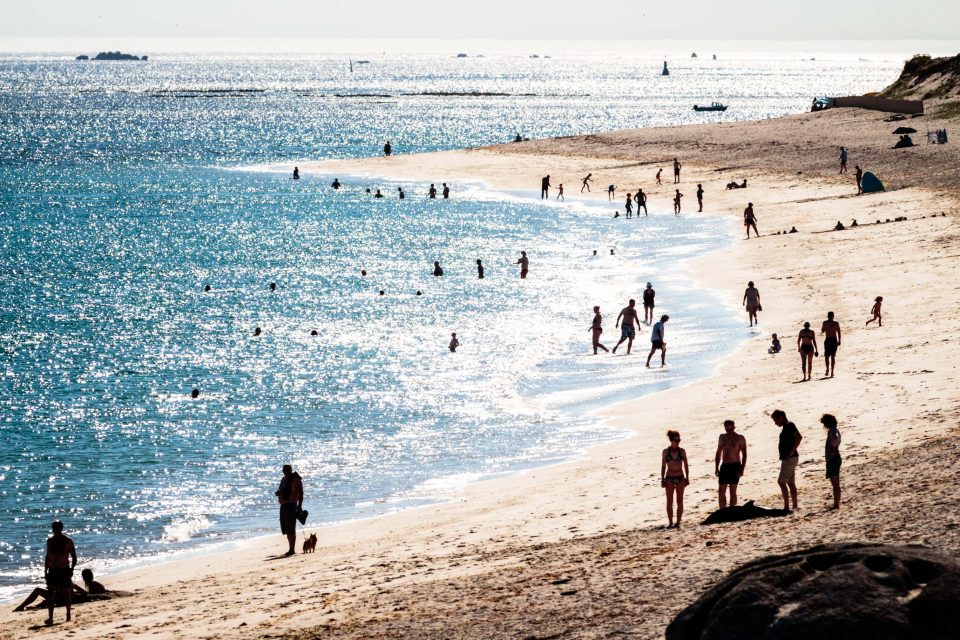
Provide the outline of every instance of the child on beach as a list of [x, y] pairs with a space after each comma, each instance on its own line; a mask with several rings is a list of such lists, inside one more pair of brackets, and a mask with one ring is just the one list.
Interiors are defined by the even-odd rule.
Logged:
[[658, 169], [658, 170], [655, 177], [657, 186], [662, 184], [661, 179], [662, 171], [662, 167]]
[[841, 438], [836, 417], [830, 414], [824, 414], [820, 421], [826, 430], [825, 458], [826, 464], [826, 476], [831, 482], [834, 501], [832, 509], [839, 509], [841, 496], [840, 477], [840, 470], [842, 459], [839, 450]]
[[872, 322], [876, 320], [878, 322], [878, 326], [882, 327], [882, 321], [881, 308], [883, 299], [882, 295], [875, 298], [875, 303], [871, 310], [873, 317], [866, 322], [865, 326], [867, 326]]
[[[668, 430], [667, 435], [671, 445], [662, 451], [661, 478], [661, 486], [665, 489], [667, 501], [668, 528], [680, 527], [683, 510], [683, 497], [684, 491], [689, 482], [690, 477], [687, 456], [685, 450], [679, 447], [681, 440], [679, 432], [674, 430]], [[674, 515], [673, 510], [674, 496], [676, 496], [677, 507], [676, 516], [676, 525], [674, 525]]]
[[457, 334], [455, 332], [451, 334], [451, 339], [449, 345], [449, 349], [451, 353], [455, 353], [457, 348], [460, 344], [457, 338]]
[[631, 193], [627, 193], [626, 197], [625, 206], [626, 217], [628, 218], [632, 217], [633, 205], [633, 198]]
[[679, 215], [681, 211], [681, 199], [683, 196], [677, 188], [673, 202], [674, 206], [675, 215]]
[[558, 194], [556, 199], [559, 200], [564, 200], [565, 202], [564, 192], [564, 188], [562, 183], [560, 183], [558, 189]]
[[772, 340], [771, 345], [768, 349], [768, 353], [773, 354], [779, 353], [781, 350], [781, 344], [776, 333], [772, 334]]

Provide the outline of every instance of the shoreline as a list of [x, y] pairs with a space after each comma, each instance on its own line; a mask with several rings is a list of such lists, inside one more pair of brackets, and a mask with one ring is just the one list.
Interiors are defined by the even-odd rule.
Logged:
[[[849, 184], [831, 176], [835, 164], [815, 150], [796, 155], [813, 134], [826, 149], [880, 122], [879, 115], [839, 111], [825, 118], [808, 115], [780, 121], [713, 126], [708, 150], [691, 151], [704, 135], [702, 126], [619, 132], [472, 151], [392, 157], [397, 172], [429, 182], [438, 174], [455, 183], [460, 176], [481, 175], [493, 186], [510, 181], [532, 190], [545, 165], [551, 174], [581, 176], [590, 170], [619, 184], [650, 184], [649, 164], [638, 166], [628, 158], [648, 154], [692, 156], [681, 185], [688, 194], [698, 179], [706, 185], [710, 209], [735, 219], [747, 196], [756, 204], [762, 231], [798, 226], [800, 234], [763, 236], [689, 261], [693, 278], [737, 300], [747, 279], [757, 280], [765, 308], [760, 331], [725, 358], [708, 378], [605, 409], [610, 422], [643, 436], [591, 448], [581, 460], [545, 468], [469, 486], [461, 500], [427, 509], [414, 509], [338, 530], [334, 541], [321, 529], [317, 555], [290, 558], [282, 575], [263, 556], [284, 546], [277, 535], [272, 543], [120, 577], [111, 588], [144, 590], [134, 598], [80, 607], [74, 637], [129, 637], [151, 632], [200, 637], [308, 636], [322, 631], [338, 637], [363, 637], [373, 633], [423, 635], [455, 627], [458, 636], [514, 637], [567, 624], [583, 631], [626, 626], [624, 598], [646, 607], [645, 619], [633, 622], [650, 636], [715, 578], [714, 568], [747, 561], [772, 548], [874, 534], [876, 539], [931, 543], [921, 510], [884, 490], [883, 462], [926, 442], [942, 448], [956, 428], [960, 399], [956, 363], [960, 350], [948, 338], [960, 320], [936, 312], [960, 302], [950, 266], [960, 252], [958, 168], [933, 187], [909, 184], [923, 168], [918, 161], [893, 175], [902, 157], [885, 152], [886, 138], [863, 136], [858, 153], [873, 154], [891, 191], [855, 199]], [[767, 415], [783, 407], [807, 438], [801, 448], [801, 511], [797, 517], [703, 530], [691, 525], [714, 509], [716, 492], [711, 464], [721, 420], [732, 416], [750, 444], [750, 459], [739, 497], [776, 506], [776, 432]], [[795, 385], [799, 373], [791, 341], [800, 320], [819, 321], [829, 309], [836, 311], [845, 331], [837, 378]], [[692, 463], [685, 529], [667, 533], [657, 472], [664, 429], [678, 424]], [[839, 415], [847, 473], [871, 492], [849, 494], [841, 513], [820, 513], [825, 493], [817, 418], [824, 410]], [[889, 295], [883, 330], [860, 327], [873, 292]], [[890, 218], [907, 213], [907, 222], [865, 226], [855, 232], [824, 233], [836, 220]], [[0, 629], [14, 637], [33, 637], [25, 618], [0, 613]], [[781, 332], [785, 351], [776, 357], [765, 354], [770, 331]], [[916, 468], [923, 484], [946, 479], [947, 469]], [[557, 598], [551, 579], [581, 584], [569, 598]], [[779, 129], [786, 148], [757, 143], [755, 136]], [[722, 182], [745, 177], [752, 182], [749, 191], [722, 191]], [[913, 157], [940, 163], [939, 149], [920, 148]], [[949, 531], [934, 540], [951, 551], [960, 547]], [[350, 164], [381, 172], [383, 158]], [[811, 155], [828, 168], [810, 178]], [[661, 588], [657, 602], [644, 603], [643, 591]], [[876, 527], [886, 519], [905, 526], [895, 531]], [[798, 132], [814, 119], [821, 124], [814, 133]], [[724, 552], [702, 551], [704, 537]], [[624, 596], [625, 572], [637, 586]], [[914, 330], [937, 323], [934, 335]], [[660, 202], [669, 187], [650, 192]], [[756, 165], [778, 167], [775, 173], [762, 172]], [[728, 162], [709, 163], [711, 152]], [[247, 605], [234, 614], [237, 596]]]

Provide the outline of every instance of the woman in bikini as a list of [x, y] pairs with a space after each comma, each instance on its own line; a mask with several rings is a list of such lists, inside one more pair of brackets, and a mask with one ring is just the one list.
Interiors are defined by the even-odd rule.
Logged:
[[810, 380], [812, 376], [812, 367], [813, 357], [819, 355], [816, 340], [816, 333], [810, 327], [810, 323], [805, 321], [804, 328], [799, 333], [797, 339], [798, 352], [800, 352], [804, 382]]
[[[667, 504], [667, 512], [669, 523], [668, 528], [679, 528], [683, 512], [683, 497], [684, 491], [689, 482], [689, 469], [686, 451], [678, 446], [681, 440], [679, 432], [670, 429], [667, 433], [671, 445], [662, 452], [661, 481], [661, 486], [665, 488]], [[677, 509], [676, 525], [674, 525], [673, 511], [674, 495], [676, 495]]]

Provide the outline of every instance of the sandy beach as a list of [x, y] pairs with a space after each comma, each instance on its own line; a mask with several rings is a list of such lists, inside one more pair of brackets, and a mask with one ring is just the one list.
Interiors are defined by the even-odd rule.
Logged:
[[[706, 380], [607, 408], [602, 415], [635, 436], [592, 449], [578, 461], [468, 486], [458, 501], [345, 525], [305, 530], [320, 537], [316, 553], [282, 560], [283, 537], [257, 539], [228, 552], [197, 557], [103, 578], [109, 588], [135, 591], [131, 597], [77, 606], [73, 623], [43, 627], [44, 612], [0, 613], [0, 637], [182, 638], [498, 638], [661, 637], [668, 622], [711, 584], [744, 561], [825, 542], [850, 541], [917, 543], [960, 553], [960, 517], [951, 483], [960, 469], [957, 440], [960, 403], [959, 287], [954, 276], [960, 252], [960, 153], [953, 143], [893, 150], [893, 127], [879, 112], [840, 109], [757, 122], [635, 130], [510, 144], [489, 148], [343, 162], [300, 162], [301, 173], [377, 176], [440, 183], [483, 182], [495, 189], [526, 190], [535, 198], [543, 174], [564, 185], [568, 196], [580, 197], [580, 178], [594, 174], [592, 200], [606, 200], [606, 184], [618, 184], [618, 198], [641, 185], [648, 194], [651, 215], [671, 215], [673, 156], [681, 160], [685, 212], [696, 209], [696, 184], [705, 187], [704, 214], [739, 221], [746, 202], [754, 202], [761, 238], [737, 241], [688, 265], [699, 282], [739, 305], [748, 279], [756, 282], [764, 304], [757, 333]], [[750, 447], [739, 498], [778, 508], [776, 428], [768, 415], [776, 408], [783, 409], [804, 435], [798, 479], [801, 508], [789, 517], [701, 527], [698, 523], [717, 507], [713, 459], [723, 419], [734, 419]], [[658, 463], [668, 427], [680, 430], [692, 470], [682, 529], [667, 531]], [[844, 331], [834, 379], [824, 379], [822, 358], [815, 359], [813, 381], [802, 383], [795, 336], [806, 320], [817, 330], [829, 311], [834, 311]], [[830, 512], [830, 485], [824, 478], [823, 431], [817, 420], [825, 411], [837, 415], [844, 438], [843, 508]], [[852, 168], [857, 164], [878, 175], [888, 191], [857, 196]], [[863, 327], [875, 296], [884, 296], [883, 327]], [[613, 219], [610, 205], [610, 236], [628, 233], [640, 220]], [[584, 301], [584, 310], [603, 302], [607, 315], [607, 342], [613, 335], [614, 301]], [[914, 122], [917, 129], [957, 125], [930, 114]], [[850, 148], [849, 175], [837, 175], [839, 146]], [[772, 331], [779, 334], [785, 350], [776, 356], [766, 353]], [[632, 358], [644, 358], [647, 338], [644, 330]], [[726, 183], [747, 178], [748, 189], [725, 190]], [[664, 168], [663, 186], [653, 186], [657, 167]], [[839, 219], [848, 230], [831, 231]]]

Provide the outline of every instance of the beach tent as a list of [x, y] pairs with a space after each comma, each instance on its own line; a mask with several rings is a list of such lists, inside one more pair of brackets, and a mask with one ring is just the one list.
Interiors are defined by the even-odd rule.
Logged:
[[861, 188], [864, 193], [869, 193], [882, 191], [886, 190], [880, 180], [871, 172], [865, 172], [861, 179]]

